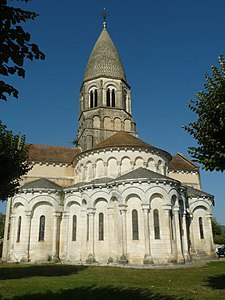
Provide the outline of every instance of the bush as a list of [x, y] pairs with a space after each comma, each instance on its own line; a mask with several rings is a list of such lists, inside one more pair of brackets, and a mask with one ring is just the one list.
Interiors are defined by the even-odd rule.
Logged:
[[214, 241], [215, 244], [219, 244], [220, 245], [225, 244], [225, 236], [218, 235], [214, 235], [213, 237]]

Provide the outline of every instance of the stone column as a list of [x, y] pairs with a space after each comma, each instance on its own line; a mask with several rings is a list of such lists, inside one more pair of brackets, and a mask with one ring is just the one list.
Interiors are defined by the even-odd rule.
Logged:
[[122, 165], [121, 161], [117, 161], [118, 171], [118, 176], [121, 176], [121, 165]]
[[15, 233], [16, 227], [15, 229], [16, 221], [16, 214], [12, 213], [11, 216], [11, 227], [10, 242], [10, 260], [14, 260], [15, 259], [14, 248], [15, 237]]
[[121, 217], [121, 250], [122, 254], [120, 258], [119, 263], [124, 264], [128, 263], [127, 254], [127, 232], [126, 221], [126, 217], [127, 205], [119, 205], [119, 209]]
[[96, 164], [92, 164], [93, 172], [93, 179], [97, 178], [96, 177]]
[[62, 259], [64, 260], [68, 260], [68, 241], [69, 243], [68, 238], [68, 232], [69, 220], [69, 216], [68, 212], [64, 211], [66, 212], [63, 212], [62, 219], [62, 228], [63, 236], [62, 234], [63, 240], [63, 246], [62, 244], [63, 248]]
[[108, 251], [109, 255], [108, 262], [113, 262], [114, 251], [112, 250], [115, 248], [114, 243], [115, 245], [114, 234], [114, 209], [113, 207], [109, 207], [107, 208], [108, 214]]
[[57, 246], [58, 240], [58, 225], [60, 214], [59, 212], [54, 212], [56, 213], [53, 213], [53, 231], [52, 248], [52, 259], [55, 261], [57, 261], [59, 258]]
[[191, 242], [190, 249], [191, 254], [196, 254], [195, 241], [193, 226], [193, 218], [194, 220], [193, 214], [190, 214], [190, 235], [191, 239], [190, 244]]
[[94, 249], [94, 231], [95, 233], [94, 226], [94, 221], [95, 209], [93, 208], [88, 208], [89, 224], [89, 252], [88, 257], [86, 261], [88, 264], [96, 262], [95, 260]]
[[131, 166], [131, 170], [134, 170], [135, 162], [134, 161], [130, 161]]
[[149, 219], [149, 214], [150, 208], [149, 204], [142, 204], [142, 208], [144, 217], [144, 228], [145, 246], [145, 254], [143, 262], [145, 264], [153, 264], [153, 260], [151, 254], [150, 236]]
[[172, 257], [173, 252], [172, 241], [172, 231], [173, 229], [171, 225], [172, 225], [171, 222], [171, 212], [172, 214], [171, 207], [173, 206], [169, 205], [164, 205], [163, 207], [167, 217], [167, 226], [169, 241], [168, 240], [169, 250], [169, 256], [171, 257], [167, 258], [172, 261], [174, 261], [174, 257]]
[[106, 162], [104, 162], [104, 176], [107, 177], [108, 175], [108, 163]]
[[181, 238], [180, 228], [179, 217], [179, 207], [174, 207], [174, 211], [175, 227], [176, 240], [177, 256], [177, 262], [184, 262], [184, 258], [182, 253]]
[[188, 250], [188, 239], [187, 232], [186, 215], [186, 211], [184, 211], [183, 214], [182, 220], [183, 234], [182, 239], [183, 245], [183, 249], [184, 259], [186, 260], [190, 260], [190, 256]]
[[88, 254], [88, 241], [87, 234], [89, 230], [90, 229], [86, 226], [88, 225], [87, 220], [88, 217], [87, 210], [85, 207], [82, 207], [81, 210], [81, 230], [82, 230], [80, 235], [82, 239], [81, 240], [81, 249], [80, 260], [82, 263], [86, 261], [86, 258]]
[[26, 231], [24, 233], [25, 236], [24, 239], [27, 246], [26, 254], [27, 256], [27, 260], [29, 263], [31, 259], [30, 256], [30, 242], [31, 228], [31, 224], [32, 212], [30, 211], [25, 211], [25, 215], [26, 220], [25, 222], [26, 226], [25, 224]]
[[207, 217], [208, 225], [208, 230], [209, 228], [208, 232], [210, 244], [210, 250], [212, 254], [214, 251], [214, 244], [212, 230], [212, 214], [209, 214], [205, 217]]

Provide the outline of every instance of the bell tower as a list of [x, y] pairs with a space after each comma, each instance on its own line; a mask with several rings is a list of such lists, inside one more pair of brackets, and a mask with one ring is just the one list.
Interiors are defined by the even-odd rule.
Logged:
[[80, 91], [80, 104], [79, 121], [77, 137], [78, 146], [82, 148], [83, 151], [90, 149], [97, 144], [117, 132], [123, 130], [137, 137], [136, 129], [136, 125], [132, 117], [131, 108], [131, 98], [130, 87], [127, 83], [124, 69], [116, 48], [106, 28], [106, 16], [104, 15], [103, 29], [97, 40], [89, 58], [85, 71], [83, 82]]

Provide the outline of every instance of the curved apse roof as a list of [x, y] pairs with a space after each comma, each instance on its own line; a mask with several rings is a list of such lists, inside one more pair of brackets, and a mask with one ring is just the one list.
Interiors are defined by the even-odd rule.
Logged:
[[104, 27], [92, 51], [87, 64], [84, 76], [84, 81], [85, 81], [99, 77], [108, 77], [122, 79], [126, 82], [126, 77], [124, 69], [118, 53], [116, 48], [112, 40], [105, 27]]

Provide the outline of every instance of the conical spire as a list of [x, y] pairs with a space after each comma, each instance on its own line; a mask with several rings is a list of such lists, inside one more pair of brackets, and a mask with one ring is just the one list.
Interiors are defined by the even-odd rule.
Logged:
[[90, 80], [99, 77], [106, 77], [120, 79], [126, 81], [126, 77], [123, 66], [115, 46], [111, 38], [106, 29], [105, 23], [102, 31], [92, 51], [87, 64], [84, 76], [84, 81]]

